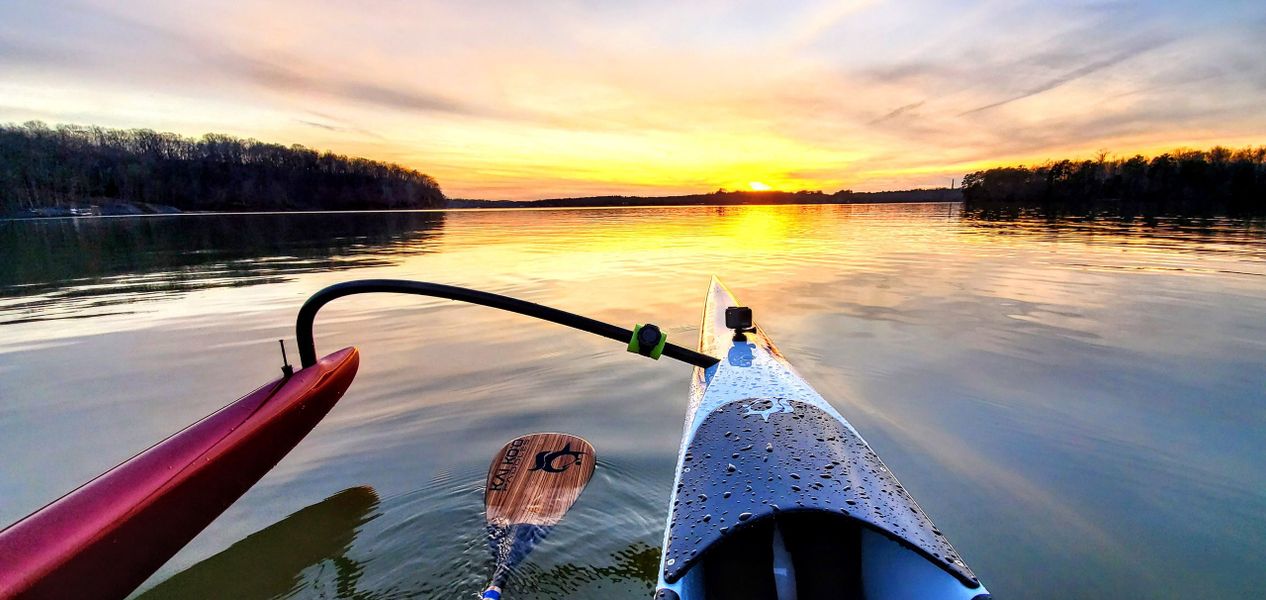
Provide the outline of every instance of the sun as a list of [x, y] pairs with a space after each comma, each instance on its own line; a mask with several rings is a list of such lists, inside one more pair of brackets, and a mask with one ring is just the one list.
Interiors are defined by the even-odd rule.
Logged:
[[772, 190], [771, 186], [759, 181], [752, 181], [748, 183], [748, 184], [752, 191], [768, 191]]

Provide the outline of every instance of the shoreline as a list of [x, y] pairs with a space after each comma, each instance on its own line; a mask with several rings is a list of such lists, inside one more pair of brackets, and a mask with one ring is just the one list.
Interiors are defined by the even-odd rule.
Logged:
[[375, 208], [371, 201], [363, 208], [329, 209], [317, 207], [293, 208], [263, 207], [259, 211], [243, 205], [229, 206], [227, 210], [186, 211], [172, 205], [102, 197], [89, 197], [56, 205], [22, 209], [0, 214], [0, 219], [103, 217], [186, 214], [231, 214], [246, 213], [353, 212], [387, 210], [430, 210], [475, 209], [526, 210], [557, 208], [629, 208], [638, 207], [851, 204], [912, 203], [959, 201], [963, 199], [960, 189], [944, 188], [930, 188], [873, 192], [856, 192], [845, 190], [829, 194], [819, 191], [731, 191], [719, 190], [707, 193], [660, 196], [634, 196], [612, 195], [532, 200], [499, 200], [444, 198], [442, 205], [413, 208]]
[[140, 217], [199, 216], [310, 214], [366, 213], [391, 213], [519, 211], [604, 210], [693, 207], [698, 208], [726, 208], [756, 206], [809, 206], [854, 205], [929, 204], [961, 204], [963, 200], [888, 200], [884, 201], [781, 202], [755, 203], [627, 204], [613, 205], [587, 204], [534, 206], [537, 201], [479, 201], [493, 204], [484, 206], [448, 206], [440, 208], [323, 210], [319, 209], [272, 210], [185, 211], [170, 207], [163, 211], [108, 212], [82, 213], [83, 209], [57, 208], [53, 210], [43, 209], [39, 212], [56, 214], [17, 213], [0, 214], [0, 221], [17, 221], [94, 218], [98, 219]]

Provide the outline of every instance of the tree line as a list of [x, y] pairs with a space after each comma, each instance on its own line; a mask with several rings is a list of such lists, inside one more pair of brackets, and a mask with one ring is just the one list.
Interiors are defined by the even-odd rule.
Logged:
[[1109, 159], [1103, 152], [1093, 160], [1051, 162], [1031, 167], [1022, 166], [993, 168], [968, 174], [962, 180], [963, 199], [967, 210], [1012, 212], [1033, 208], [1047, 215], [1086, 215], [1100, 213], [1145, 217], [1169, 215], [1210, 216], [1253, 216], [1266, 214], [1266, 146], [1233, 150], [1219, 146], [1208, 150], [1178, 150], [1150, 158], [1139, 155], [1128, 158]]
[[446, 201], [436, 181], [421, 172], [398, 165], [313, 150], [299, 145], [285, 146], [213, 133], [196, 139], [144, 129], [121, 130], [90, 126], [60, 125], [52, 128], [38, 121], [29, 123], [0, 125], [0, 214], [97, 203], [103, 200], [171, 206], [181, 210], [332, 210], [442, 207]]

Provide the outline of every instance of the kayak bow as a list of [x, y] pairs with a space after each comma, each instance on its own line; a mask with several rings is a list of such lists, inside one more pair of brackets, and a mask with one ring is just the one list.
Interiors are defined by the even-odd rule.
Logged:
[[722, 359], [716, 366], [695, 369], [662, 552], [656, 596], [657, 600], [859, 598], [878, 600], [947, 598], [984, 600], [989, 594], [938, 529], [847, 420], [801, 378], [759, 327], [738, 326], [738, 335], [727, 326], [725, 309], [738, 306], [732, 294], [714, 277], [709, 290], [700, 333], [700, 352]]

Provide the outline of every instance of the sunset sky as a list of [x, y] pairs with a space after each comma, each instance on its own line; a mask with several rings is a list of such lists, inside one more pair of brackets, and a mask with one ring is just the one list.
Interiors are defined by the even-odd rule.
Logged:
[[42, 121], [163, 130], [190, 135], [219, 132], [397, 162], [433, 175], [449, 197], [522, 199], [615, 193], [652, 195], [769, 186], [774, 189], [873, 190], [942, 186], [983, 165], [1091, 155], [1100, 149], [1125, 154], [1191, 146], [1266, 144], [1266, 2], [833, 2], [595, 1], [591, 2], [147, 1], [0, 1], [0, 122]]

